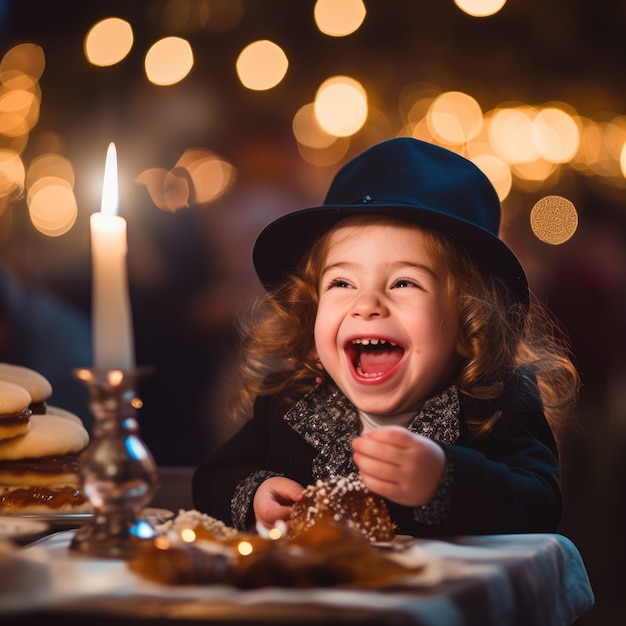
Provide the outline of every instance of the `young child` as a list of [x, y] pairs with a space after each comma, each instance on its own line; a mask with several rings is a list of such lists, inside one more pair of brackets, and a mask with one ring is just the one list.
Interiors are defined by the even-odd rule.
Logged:
[[530, 298], [526, 275], [512, 251], [499, 239], [500, 205], [496, 192], [484, 174], [468, 160], [445, 149], [410, 138], [396, 138], [375, 145], [345, 165], [334, 178], [323, 206], [287, 214], [267, 226], [255, 243], [254, 265], [267, 292], [242, 340], [241, 373], [238, 414], [252, 418], [196, 471], [192, 484], [195, 507], [241, 529], [288, 519], [291, 505], [300, 499], [305, 487], [330, 478], [358, 473], [364, 485], [386, 499], [398, 533], [418, 536], [555, 531], [561, 516], [558, 451], [553, 434], [571, 412], [578, 389], [578, 376], [563, 342], [556, 342], [554, 328]]

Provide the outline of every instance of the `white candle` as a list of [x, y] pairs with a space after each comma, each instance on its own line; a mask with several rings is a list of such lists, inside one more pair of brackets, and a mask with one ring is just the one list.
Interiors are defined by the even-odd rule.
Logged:
[[127, 273], [127, 250], [126, 221], [117, 214], [119, 205], [117, 171], [117, 158], [115, 146], [112, 142], [107, 149], [102, 197], [101, 212], [92, 214], [90, 220], [92, 256], [92, 320], [94, 359], [95, 369], [109, 369], [132, 370], [134, 366], [134, 345]]

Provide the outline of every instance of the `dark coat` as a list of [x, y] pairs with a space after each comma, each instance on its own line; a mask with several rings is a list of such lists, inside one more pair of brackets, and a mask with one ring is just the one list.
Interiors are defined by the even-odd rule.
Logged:
[[[562, 509], [557, 448], [543, 411], [537, 388], [533, 380], [517, 372], [507, 382], [502, 396], [495, 402], [473, 400], [456, 393], [429, 401], [408, 428], [437, 440], [446, 452], [448, 463], [445, 482], [431, 502], [423, 507], [411, 508], [387, 502], [398, 533], [419, 536], [440, 536], [555, 531], [560, 520]], [[285, 407], [278, 396], [263, 396], [256, 400], [253, 417], [196, 471], [193, 481], [193, 498], [195, 508], [231, 525], [246, 528], [253, 525], [252, 498], [259, 484], [269, 476], [286, 476], [306, 486], [334, 475], [344, 475], [357, 471], [351, 459], [350, 441], [360, 433], [360, 423], [355, 409], [333, 385], [321, 385], [292, 407]], [[467, 424], [468, 416], [489, 415], [502, 410], [502, 415], [488, 436], [481, 438], [472, 435]], [[454, 400], [455, 404], [452, 419], [449, 409]]]

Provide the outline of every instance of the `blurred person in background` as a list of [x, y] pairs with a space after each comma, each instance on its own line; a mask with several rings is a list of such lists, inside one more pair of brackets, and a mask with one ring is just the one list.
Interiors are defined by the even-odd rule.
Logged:
[[48, 403], [68, 410], [79, 416], [91, 432], [92, 420], [88, 404], [88, 392], [83, 383], [75, 379], [71, 370], [92, 365], [92, 350], [90, 322], [87, 316], [67, 302], [53, 294], [30, 286], [22, 282], [5, 267], [0, 267], [0, 361], [31, 368], [45, 376], [51, 383], [53, 391]]

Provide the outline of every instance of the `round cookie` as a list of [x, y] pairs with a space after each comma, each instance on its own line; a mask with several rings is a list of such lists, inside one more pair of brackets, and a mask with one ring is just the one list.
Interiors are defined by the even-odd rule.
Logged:
[[65, 409], [52, 405], [48, 405], [46, 414], [65, 418], [78, 423], [82, 425], [83, 423], [82, 419], [78, 416], [71, 412]]
[[29, 408], [31, 401], [31, 397], [28, 391], [23, 387], [13, 383], [0, 380], [0, 442], [14, 438], [28, 433], [31, 427], [31, 411]]
[[52, 387], [48, 379], [38, 372], [32, 369], [27, 367], [0, 362], [0, 381], [10, 382], [19, 385], [27, 390], [31, 397], [31, 410], [35, 413], [46, 413], [46, 400], [52, 395]]
[[0, 514], [81, 513], [90, 512], [94, 509], [81, 492], [79, 472], [80, 468], [79, 455], [86, 447], [89, 441], [88, 431], [77, 421], [56, 415], [32, 415], [31, 431], [25, 435], [8, 440], [0, 441]]
[[78, 457], [73, 455], [64, 455], [60, 457], [44, 457], [40, 459], [24, 459], [0, 461], [0, 488], [30, 487], [34, 485], [38, 487], [62, 487], [71, 485], [77, 488], [80, 483], [80, 463]]
[[67, 418], [54, 415], [31, 415], [31, 431], [26, 435], [10, 440], [0, 441], [0, 461], [70, 454], [76, 454], [82, 451], [89, 442], [89, 435], [86, 429], [80, 424]]

